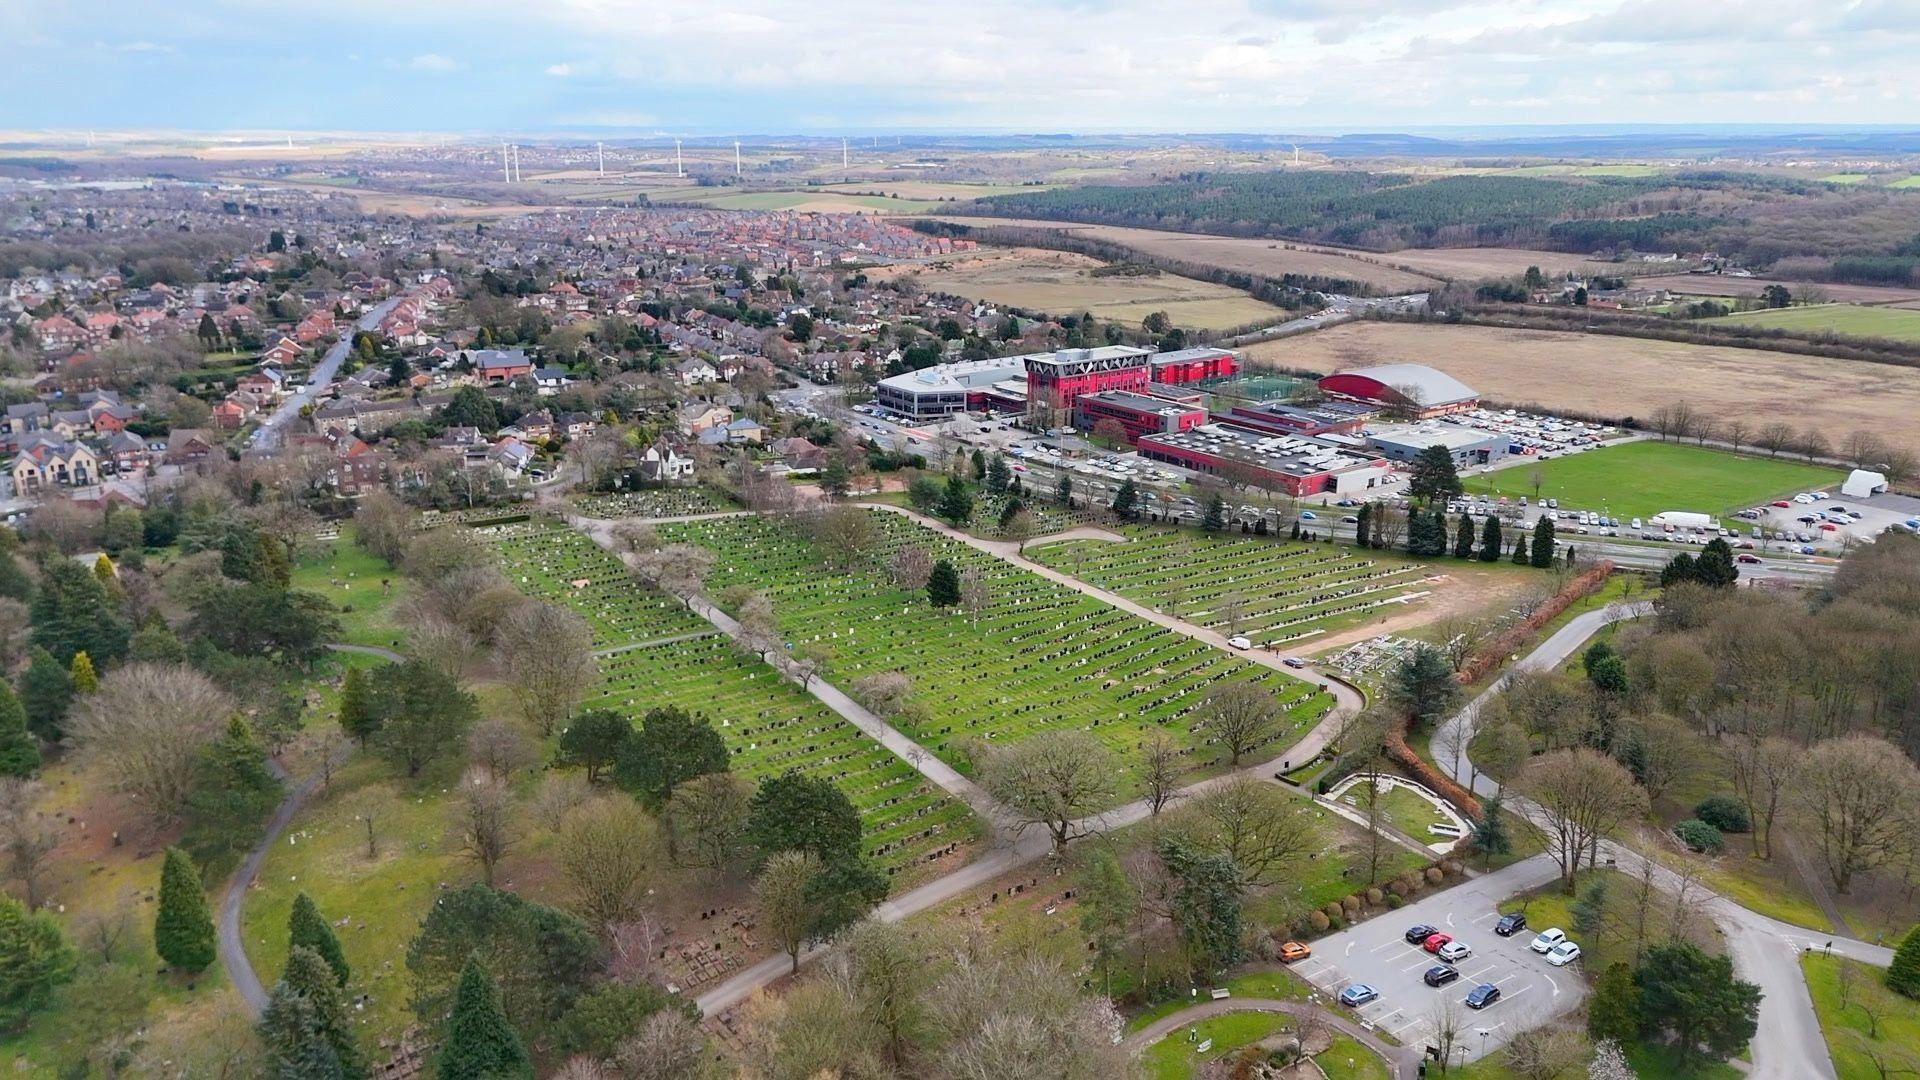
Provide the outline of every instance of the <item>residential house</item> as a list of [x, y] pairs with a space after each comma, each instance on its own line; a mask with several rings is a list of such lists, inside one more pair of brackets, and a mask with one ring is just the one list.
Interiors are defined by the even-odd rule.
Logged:
[[720, 381], [720, 372], [703, 358], [691, 357], [675, 365], [674, 370], [676, 376], [684, 385], [689, 386]]
[[181, 465], [194, 464], [203, 461], [215, 451], [217, 444], [205, 431], [198, 429], [180, 428], [172, 430], [168, 439], [165, 460], [168, 464]]
[[23, 435], [48, 428], [50, 421], [50, 410], [44, 402], [34, 401], [6, 406], [4, 417], [4, 431], [14, 435]]
[[552, 396], [573, 382], [565, 369], [550, 367], [540, 367], [532, 371], [537, 393], [542, 396]]
[[104, 452], [114, 466], [116, 472], [123, 474], [143, 471], [153, 463], [153, 453], [145, 440], [135, 435], [122, 431], [114, 434], [107, 440]]
[[563, 415], [557, 422], [557, 428], [564, 433], [567, 438], [572, 439], [591, 438], [597, 430], [597, 424], [591, 414], [584, 412], [570, 412]]
[[642, 482], [652, 484], [677, 484], [692, 482], [695, 472], [695, 463], [693, 458], [684, 454], [672, 444], [664, 440], [655, 440], [640, 456], [636, 470]]
[[720, 427], [733, 420], [732, 410], [726, 406], [707, 402], [693, 402], [682, 406], [677, 415], [678, 427], [683, 434], [695, 437], [710, 429]]
[[523, 349], [499, 350], [495, 349], [469, 350], [465, 355], [472, 363], [476, 373], [483, 382], [491, 384], [508, 383], [531, 374], [534, 366]]
[[33, 436], [22, 442], [20, 450], [10, 470], [15, 492], [22, 495], [42, 491], [55, 486], [85, 486], [97, 482], [99, 475], [98, 459], [92, 450], [83, 444], [65, 439], [43, 436]]

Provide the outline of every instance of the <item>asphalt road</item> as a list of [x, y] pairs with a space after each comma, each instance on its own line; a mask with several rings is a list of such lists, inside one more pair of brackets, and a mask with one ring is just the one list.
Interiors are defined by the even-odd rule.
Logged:
[[[1891, 963], [1893, 950], [1782, 923], [1715, 895], [1705, 904], [1705, 911], [1721, 927], [1738, 976], [1760, 986], [1762, 993], [1758, 1032], [1750, 1047], [1753, 1064], [1749, 1076], [1766, 1080], [1801, 1080], [1836, 1076], [1798, 963], [1801, 951], [1823, 947], [1847, 957], [1883, 967]], [[1464, 746], [1477, 726], [1481, 710], [1506, 684], [1505, 676], [1442, 724], [1433, 741], [1440, 766], [1484, 796], [1501, 790], [1495, 781], [1474, 771], [1463, 753], [1449, 757], [1442, 747]], [[1621, 608], [1592, 611], [1575, 617], [1520, 663], [1515, 670], [1551, 668], [1568, 660], [1593, 634], [1608, 623], [1649, 613], [1652, 605], [1638, 604]], [[1645, 865], [1639, 854], [1616, 843], [1602, 844], [1601, 856], [1631, 873]], [[1528, 801], [1509, 793], [1505, 805], [1537, 821], [1541, 812]], [[1671, 893], [1681, 884], [1677, 876], [1656, 866], [1655, 883]], [[1699, 885], [1688, 886], [1698, 895]]]
[[[298, 416], [301, 409], [312, 402], [332, 384], [348, 352], [352, 348], [354, 332], [343, 333], [315, 367], [305, 387], [282, 402], [251, 436], [249, 449], [264, 451], [273, 450], [280, 446], [287, 425]], [[354, 324], [354, 331], [371, 331], [398, 301], [398, 296], [381, 302]]]

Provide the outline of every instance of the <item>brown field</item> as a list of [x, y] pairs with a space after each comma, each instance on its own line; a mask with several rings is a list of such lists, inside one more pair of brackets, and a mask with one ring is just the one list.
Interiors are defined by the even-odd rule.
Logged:
[[1920, 369], [1829, 358], [1631, 338], [1498, 328], [1362, 321], [1252, 346], [1247, 351], [1255, 362], [1324, 372], [1388, 362], [1418, 362], [1440, 369], [1475, 387], [1489, 399], [1619, 416], [1645, 415], [1658, 406], [1684, 400], [1716, 418], [1739, 415], [1756, 424], [1780, 417], [1799, 429], [1815, 425], [1836, 436], [1858, 429], [1870, 429], [1911, 450], [1920, 451], [1920, 427], [1911, 422], [1920, 412]]
[[1327, 249], [1273, 240], [1217, 236], [1066, 222], [955, 216], [938, 219], [979, 226], [992, 225], [1050, 229], [1126, 246], [1157, 256], [1276, 277], [1289, 273], [1325, 276], [1362, 282], [1382, 292], [1422, 291], [1434, 287], [1436, 279]]
[[923, 265], [905, 265], [866, 271], [872, 277], [915, 276], [925, 289], [1057, 315], [1090, 311], [1098, 318], [1134, 324], [1156, 311], [1165, 311], [1176, 325], [1211, 331], [1284, 320], [1284, 311], [1228, 287], [1163, 273], [1150, 276], [1091, 276], [1090, 271], [1104, 265], [1101, 261], [1071, 253], [1029, 248], [990, 248], [959, 258], [950, 258]]
[[1898, 303], [1904, 306], [1920, 302], [1920, 289], [1840, 284], [1806, 283], [1759, 277], [1746, 278], [1711, 275], [1670, 274], [1634, 279], [1635, 286], [1668, 290], [1672, 292], [1700, 296], [1756, 297], [1769, 285], [1784, 284], [1797, 293], [1802, 287], [1818, 290], [1835, 302], [1870, 304]]
[[1593, 262], [1581, 256], [1562, 252], [1522, 249], [1493, 248], [1407, 249], [1383, 254], [1378, 257], [1415, 271], [1456, 279], [1473, 280], [1501, 277], [1519, 277], [1530, 266], [1536, 266], [1550, 276], [1566, 272], [1589, 274], [1619, 274], [1621, 270], [1612, 264]]

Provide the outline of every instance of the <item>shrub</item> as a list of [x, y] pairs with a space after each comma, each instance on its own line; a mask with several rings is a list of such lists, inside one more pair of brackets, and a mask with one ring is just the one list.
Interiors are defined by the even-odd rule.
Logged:
[[1676, 836], [1691, 850], [1710, 854], [1718, 853], [1724, 847], [1721, 831], [1710, 824], [1697, 818], [1691, 818], [1678, 823], [1673, 830]]
[[1308, 915], [1308, 923], [1312, 930], [1317, 933], [1326, 932], [1332, 923], [1323, 911], [1315, 910]]
[[1425, 878], [1428, 883], [1434, 885], [1442, 884], [1444, 880], [1444, 875], [1440, 869], [1436, 866], [1427, 868], [1424, 873]]
[[1397, 909], [1403, 906], [1405, 902], [1402, 896], [1395, 894], [1389, 894], [1386, 902], [1389, 909]]
[[1366, 902], [1372, 906], [1377, 906], [1383, 903], [1385, 899], [1385, 895], [1381, 889], [1377, 887], [1370, 887], [1366, 893]]
[[1405, 884], [1402, 880], [1397, 879], [1389, 883], [1388, 888], [1389, 895], [1395, 900], [1404, 900], [1407, 892]]
[[1356, 895], [1349, 895], [1341, 900], [1341, 906], [1346, 917], [1351, 918], [1360, 912], [1362, 905], [1361, 898]]
[[1328, 919], [1330, 929], [1335, 931], [1339, 930], [1344, 926], [1344, 920], [1338, 917]]
[[1463, 866], [1460, 861], [1450, 859], [1443, 861], [1439, 864], [1440, 868], [1445, 875], [1449, 877], [1459, 876], [1463, 871]]
[[1723, 833], [1747, 833], [1752, 826], [1745, 805], [1734, 797], [1726, 795], [1713, 795], [1701, 801], [1695, 808], [1695, 817]]

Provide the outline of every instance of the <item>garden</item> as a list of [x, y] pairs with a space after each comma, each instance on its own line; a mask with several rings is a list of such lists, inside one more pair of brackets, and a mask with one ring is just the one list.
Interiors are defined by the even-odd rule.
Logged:
[[1091, 540], [1068, 541], [1029, 548], [1029, 557], [1109, 591], [1228, 635], [1246, 635], [1258, 646], [1279, 646], [1367, 620], [1383, 606], [1415, 602], [1431, 567], [1389, 554], [1330, 545], [1200, 534], [1130, 526], [1126, 543]]
[[[1203, 707], [1213, 689], [1231, 679], [1250, 679], [1276, 693], [1285, 719], [1255, 754], [1274, 754], [1293, 743], [1334, 706], [1333, 696], [1305, 683], [1246, 662], [997, 559], [893, 514], [868, 511], [878, 540], [848, 572], [824, 573], [822, 553], [797, 531], [758, 517], [738, 517], [664, 526], [661, 540], [700, 543], [718, 554], [706, 590], [716, 596], [738, 586], [767, 593], [790, 647], [820, 660], [824, 676], [846, 686], [880, 672], [904, 672], [912, 681], [917, 706], [895, 719], [903, 731], [965, 772], [978, 745], [1065, 730], [1084, 730], [1130, 759], [1149, 730], [1163, 729], [1185, 734], [1194, 772], [1220, 767], [1228, 756], [1204, 730]], [[974, 599], [951, 610], [933, 608], [922, 590], [901, 588], [883, 571], [897, 551], [921, 547], [931, 559], [950, 561], [971, 585], [962, 591]]]

